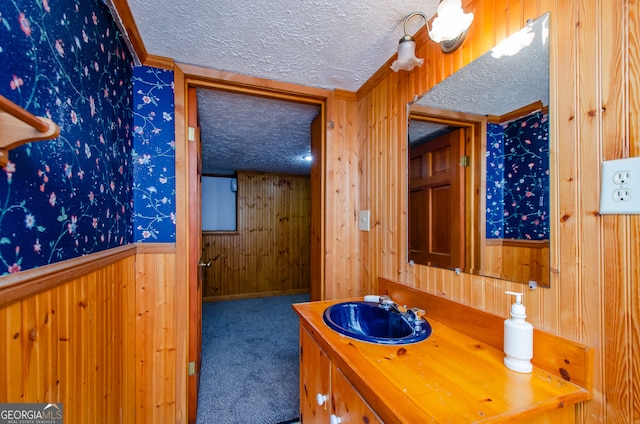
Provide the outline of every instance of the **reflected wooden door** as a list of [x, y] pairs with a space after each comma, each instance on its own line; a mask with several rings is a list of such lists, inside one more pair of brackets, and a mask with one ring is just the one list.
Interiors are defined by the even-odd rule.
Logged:
[[460, 159], [464, 150], [464, 130], [458, 129], [411, 149], [410, 153], [409, 180], [410, 189], [409, 200], [409, 259], [418, 263], [448, 268], [464, 268], [464, 186], [463, 169], [460, 165]]
[[[197, 97], [195, 88], [188, 88], [188, 172], [189, 186], [192, 190], [189, 196], [189, 222], [188, 226], [190, 258], [196, 258], [201, 258], [202, 253], [201, 214], [201, 165], [200, 142], [200, 129], [198, 120]], [[190, 274], [189, 285], [189, 310], [188, 385], [188, 419], [191, 424], [196, 422], [198, 396], [200, 377], [202, 342], [202, 266], [204, 265], [200, 259], [198, 265], [197, 272]]]

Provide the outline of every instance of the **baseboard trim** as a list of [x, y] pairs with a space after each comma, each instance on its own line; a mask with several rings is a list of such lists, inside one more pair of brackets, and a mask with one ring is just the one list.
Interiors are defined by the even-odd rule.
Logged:
[[300, 423], [300, 419], [299, 418], [295, 418], [290, 420], [280, 422], [277, 424], [298, 424]]
[[277, 291], [263, 292], [240, 294], [217, 296], [209, 296], [203, 297], [203, 302], [215, 302], [231, 300], [236, 300], [265, 297], [282, 296], [298, 294], [303, 294], [310, 293], [310, 289], [308, 288], [306, 289], [300, 289], [281, 291]]

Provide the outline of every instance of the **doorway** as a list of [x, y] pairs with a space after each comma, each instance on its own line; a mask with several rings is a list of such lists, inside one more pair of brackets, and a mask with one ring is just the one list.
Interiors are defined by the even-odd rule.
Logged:
[[[483, 225], [478, 223], [476, 218], [484, 208], [484, 196], [480, 196], [485, 168], [484, 154], [486, 143], [486, 117], [477, 115], [454, 112], [412, 104], [409, 111], [408, 164], [409, 174], [409, 212], [408, 239], [411, 245], [408, 259], [419, 264], [471, 272], [480, 265], [480, 242], [484, 237]], [[432, 209], [436, 202], [447, 213], [424, 220], [424, 210]]]
[[464, 153], [464, 130], [457, 128], [419, 144], [410, 143], [409, 153], [409, 260], [418, 263], [451, 269], [455, 268], [464, 269], [464, 176], [459, 159]]
[[[310, 286], [310, 235], [311, 205], [310, 172], [313, 161], [311, 150], [313, 122], [320, 117], [320, 105], [206, 88], [196, 88], [201, 129], [201, 151], [203, 175], [203, 200], [209, 199], [202, 211], [204, 223], [217, 217], [218, 225], [224, 220], [234, 225], [203, 227], [202, 252], [204, 262], [211, 261], [211, 266], [204, 270], [203, 295], [206, 302], [307, 292]], [[214, 180], [218, 185], [204, 184]]]
[[[176, 216], [188, 217], [193, 212], [193, 202], [195, 198], [193, 176], [198, 174], [191, 169], [198, 164], [190, 152], [188, 141], [189, 136], [185, 117], [191, 113], [187, 94], [189, 88], [207, 88], [300, 102], [320, 106], [319, 128], [326, 128], [326, 104], [330, 92], [325, 90], [301, 87], [299, 91], [292, 90], [292, 85], [239, 76], [231, 78], [225, 73], [202, 69], [191, 74], [186, 74], [177, 65], [174, 72], [176, 108]], [[311, 171], [311, 291], [313, 300], [320, 300], [323, 296], [324, 259], [321, 253], [324, 247], [322, 212], [324, 205], [324, 157], [325, 131], [317, 131], [320, 139], [310, 145], [314, 161]], [[200, 273], [199, 261], [201, 252], [196, 252], [192, 247], [198, 244], [197, 238], [201, 236], [198, 218], [178, 219], [176, 225], [176, 287], [190, 287], [187, 291], [177, 292], [178, 301], [188, 309], [190, 300], [198, 296], [198, 280]], [[199, 374], [197, 370], [176, 383], [178, 392], [186, 394], [186, 403], [190, 422], [195, 421], [197, 402], [197, 390], [188, 384], [191, 379], [197, 379]], [[199, 353], [189, 347], [199, 345], [188, 340], [177, 353], [178, 363], [190, 364]], [[178, 320], [184, 323], [184, 328], [193, 328], [201, 325], [201, 318], [188, 319], [184, 314], [179, 314]]]

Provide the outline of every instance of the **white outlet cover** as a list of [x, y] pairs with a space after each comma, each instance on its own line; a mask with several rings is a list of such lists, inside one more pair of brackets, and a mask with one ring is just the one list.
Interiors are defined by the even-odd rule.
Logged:
[[600, 199], [600, 214], [640, 214], [640, 157], [632, 157], [623, 159], [607, 161], [602, 162], [601, 188]]

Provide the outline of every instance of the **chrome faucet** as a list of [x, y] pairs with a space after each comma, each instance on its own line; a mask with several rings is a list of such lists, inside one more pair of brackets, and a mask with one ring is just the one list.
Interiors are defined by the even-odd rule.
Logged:
[[423, 309], [416, 307], [407, 310], [407, 312], [410, 316], [410, 320], [412, 320], [415, 324], [420, 323], [423, 319], [425, 312]]
[[412, 308], [407, 308], [405, 304], [405, 306], [401, 306], [395, 302], [387, 295], [383, 295], [379, 297], [379, 303], [386, 309], [392, 309], [399, 313], [404, 317], [411, 323], [418, 325], [423, 321], [424, 310], [416, 307]]

